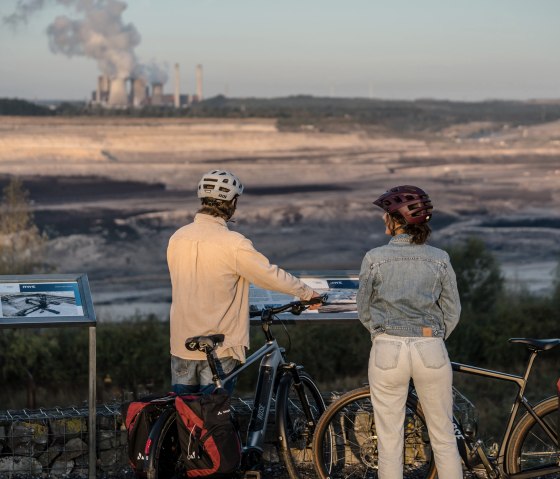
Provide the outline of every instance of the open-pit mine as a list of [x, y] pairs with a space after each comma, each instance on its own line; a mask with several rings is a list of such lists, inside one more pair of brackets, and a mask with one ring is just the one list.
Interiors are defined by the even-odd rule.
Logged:
[[363, 131], [328, 133], [308, 128], [283, 132], [272, 119], [208, 119], [12, 117], [0, 117], [0, 182], [5, 186], [11, 174], [19, 176], [29, 191], [36, 222], [49, 238], [47, 262], [59, 273], [88, 273], [99, 319], [107, 320], [151, 311], [166, 317], [171, 296], [165, 256], [167, 241], [173, 231], [192, 219], [199, 205], [195, 190], [201, 174], [213, 168], [230, 169], [242, 179], [246, 188], [231, 227], [252, 238], [254, 245], [276, 263], [289, 270], [358, 270], [366, 250], [385, 242], [379, 212], [371, 201], [386, 189], [399, 184], [415, 184], [427, 190], [435, 203], [432, 244], [442, 247], [478, 235], [497, 257], [510, 287], [549, 292], [560, 255], [560, 122], [514, 127], [477, 123], [459, 124], [434, 133], [398, 134], [374, 134]]

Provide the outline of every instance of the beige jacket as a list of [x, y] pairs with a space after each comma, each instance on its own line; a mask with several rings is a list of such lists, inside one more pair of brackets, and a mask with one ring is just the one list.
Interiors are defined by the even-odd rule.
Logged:
[[249, 288], [250, 282], [259, 287], [292, 295], [304, 299], [311, 299], [314, 290], [292, 275], [274, 265], [253, 247], [252, 242], [239, 233], [230, 231], [223, 219], [200, 213], [195, 216], [194, 222], [179, 229], [170, 238], [167, 251], [167, 258], [172, 284], [172, 302], [170, 314], [170, 336], [171, 354], [184, 359], [205, 359], [204, 353], [188, 351], [184, 345], [188, 337], [221, 333], [225, 335], [225, 342], [217, 351], [219, 356], [233, 356], [245, 361], [245, 348], [249, 348]]

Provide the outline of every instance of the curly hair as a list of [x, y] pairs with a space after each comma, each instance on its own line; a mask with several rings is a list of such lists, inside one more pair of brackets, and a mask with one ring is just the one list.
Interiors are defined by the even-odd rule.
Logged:
[[231, 201], [225, 201], [217, 200], [209, 198], [202, 198], [201, 201], [202, 205], [198, 212], [199, 213], [206, 214], [211, 216], [223, 218], [226, 221], [230, 220], [234, 213], [236, 209], [236, 198]]

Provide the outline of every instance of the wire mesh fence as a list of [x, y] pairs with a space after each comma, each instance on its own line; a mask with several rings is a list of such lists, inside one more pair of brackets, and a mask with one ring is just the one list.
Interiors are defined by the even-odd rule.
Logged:
[[[88, 407], [58, 407], [49, 409], [6, 411], [0, 411], [0, 479], [33, 478], [46, 477], [87, 478], [89, 459], [88, 436]], [[97, 477], [134, 477], [127, 463], [126, 442], [126, 431], [124, 427], [120, 410], [120, 403], [97, 406], [96, 431], [97, 453]]]
[[[0, 479], [25, 479], [50, 478], [87, 479], [89, 469], [88, 424], [88, 406], [28, 410], [14, 410], [0, 411]], [[131, 479], [135, 476], [128, 463], [127, 434], [122, 413], [122, 403], [99, 405], [96, 412], [96, 477], [102, 479], [118, 478]], [[276, 451], [275, 416], [275, 404], [272, 403], [269, 417], [270, 427], [268, 428], [263, 451], [264, 471], [263, 477], [282, 479], [288, 476]], [[455, 414], [462, 419], [462, 425], [476, 429], [477, 413], [475, 408], [469, 400], [458, 391], [454, 389]], [[253, 400], [233, 397], [231, 406], [238, 421], [242, 432], [246, 431], [253, 409]], [[339, 397], [340, 393], [332, 392], [324, 396], [327, 405]]]
[[[65, 407], [0, 411], [0, 479], [25, 479], [50, 478], [87, 479], [89, 469], [88, 424], [88, 407]], [[97, 406], [96, 429], [97, 456], [96, 471], [97, 478], [133, 478], [134, 474], [128, 463], [127, 434], [122, 413], [122, 404], [116, 403]], [[280, 461], [276, 450], [274, 428], [270, 427], [265, 442], [264, 459], [265, 465], [275, 478], [282, 477]], [[253, 401], [235, 397], [232, 401], [232, 408], [239, 422], [241, 431], [246, 430], [252, 411]], [[270, 416], [273, 423], [275, 412], [273, 403]]]

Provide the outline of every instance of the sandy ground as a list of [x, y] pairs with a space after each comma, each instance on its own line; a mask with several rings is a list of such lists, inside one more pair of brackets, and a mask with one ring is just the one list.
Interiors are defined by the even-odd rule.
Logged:
[[370, 202], [390, 186], [414, 183], [428, 190], [435, 204], [433, 245], [444, 246], [474, 235], [480, 236], [498, 257], [510, 287], [542, 292], [549, 291], [560, 251], [560, 122], [529, 127], [493, 129], [479, 123], [454, 127], [436, 134], [411, 137], [373, 137], [360, 133], [279, 132], [273, 120], [98, 119], [24, 118], [0, 117], [0, 175], [20, 175], [32, 196], [37, 222], [50, 234], [48, 261], [60, 272], [86, 272], [90, 280], [96, 309], [101, 319], [153, 311], [167, 315], [170, 293], [165, 260], [166, 241], [174, 230], [192, 218], [198, 206], [195, 190], [201, 174], [213, 168], [232, 169], [247, 185], [232, 227], [252, 238], [255, 246], [281, 266], [293, 270], [358, 269], [364, 252], [385, 242], [378, 212]]

